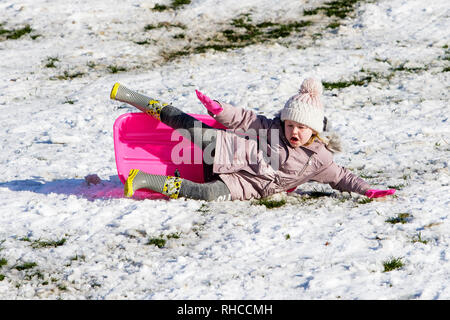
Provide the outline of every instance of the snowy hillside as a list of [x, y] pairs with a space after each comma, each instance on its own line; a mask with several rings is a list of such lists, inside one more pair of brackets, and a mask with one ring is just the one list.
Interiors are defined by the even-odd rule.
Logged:
[[[0, 0], [0, 299], [450, 299], [450, 197], [449, 174], [450, 136], [449, 117], [450, 3], [446, 0], [400, 0], [276, 1], [269, 0], [113, 1]], [[325, 112], [345, 146], [334, 160], [368, 181], [375, 188], [397, 188], [395, 196], [371, 201], [359, 195], [339, 193], [326, 185], [312, 183], [300, 186], [295, 193], [275, 195], [271, 200], [282, 205], [271, 209], [254, 201], [207, 202], [190, 200], [144, 200], [123, 198], [115, 164], [112, 128], [116, 118], [134, 108], [109, 99], [110, 90], [115, 82], [169, 102], [190, 113], [204, 113], [204, 107], [196, 100], [195, 88], [212, 97], [273, 117], [308, 75], [320, 78], [324, 85]], [[96, 174], [102, 183], [90, 184], [84, 178]]]

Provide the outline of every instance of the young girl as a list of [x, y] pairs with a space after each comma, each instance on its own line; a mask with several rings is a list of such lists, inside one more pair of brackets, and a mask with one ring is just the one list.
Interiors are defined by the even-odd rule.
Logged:
[[[206, 183], [198, 183], [175, 176], [165, 176], [149, 174], [137, 169], [131, 170], [125, 184], [124, 195], [131, 198], [136, 190], [146, 188], [166, 195], [172, 198], [183, 197], [202, 200], [243, 200], [266, 197], [276, 193], [294, 189], [305, 182], [312, 181], [328, 184], [335, 190], [353, 192], [372, 198], [393, 194], [395, 189], [381, 190], [371, 189], [368, 183], [353, 174], [349, 170], [338, 165], [333, 160], [333, 151], [327, 140], [320, 137], [324, 126], [324, 113], [321, 101], [322, 83], [310, 77], [302, 83], [300, 91], [289, 99], [277, 117], [269, 119], [252, 111], [232, 106], [223, 102], [214, 101], [197, 90], [197, 97], [215, 119], [229, 130], [216, 129], [204, 124], [199, 125], [199, 121], [169, 104], [159, 102], [116, 83], [111, 92], [111, 99], [129, 103], [176, 130], [202, 148], [204, 152], [205, 179]], [[207, 153], [210, 157], [210, 161], [206, 161]], [[254, 133], [260, 133], [255, 140]], [[254, 135], [245, 134], [250, 132]]]

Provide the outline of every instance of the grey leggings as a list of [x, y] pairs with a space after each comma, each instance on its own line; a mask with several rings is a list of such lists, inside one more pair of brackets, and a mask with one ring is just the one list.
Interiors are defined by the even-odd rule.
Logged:
[[[198, 145], [204, 152], [207, 147], [210, 150], [215, 148], [218, 129], [214, 128], [202, 123], [198, 120], [176, 108], [170, 105], [162, 108], [160, 116], [161, 121], [172, 128], [180, 131], [178, 132]], [[204, 179], [207, 183], [196, 183], [192, 181], [184, 179], [180, 191], [180, 196], [200, 200], [231, 200], [231, 194], [228, 188], [219, 176], [214, 174], [212, 168], [212, 164], [203, 162], [204, 174]], [[211, 155], [214, 156], [214, 150]]]
[[214, 200], [220, 201], [231, 200], [231, 194], [228, 188], [223, 181], [219, 179], [210, 182], [202, 183], [196, 183], [189, 180], [184, 179], [181, 185], [181, 188], [179, 196], [197, 200], [216, 201]]

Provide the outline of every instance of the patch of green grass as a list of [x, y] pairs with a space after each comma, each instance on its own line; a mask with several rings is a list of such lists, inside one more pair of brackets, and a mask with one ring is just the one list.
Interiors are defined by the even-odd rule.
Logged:
[[375, 200], [372, 198], [365, 197], [360, 199], [356, 202], [359, 204], [365, 204], [373, 202]]
[[428, 242], [428, 240], [426, 240], [422, 239], [422, 236], [420, 232], [416, 235], [415, 235], [411, 241], [412, 243], [416, 243], [418, 242], [423, 244], [427, 244]]
[[160, 22], [157, 24], [148, 24], [144, 27], [144, 31], [148, 31], [156, 29], [165, 28], [179, 28], [184, 30], [188, 28], [184, 25], [180, 23], [172, 24], [174, 23], [166, 22]]
[[290, 36], [293, 32], [297, 32], [313, 23], [309, 21], [297, 21], [286, 23], [281, 23], [269, 21], [265, 21], [257, 24], [253, 24], [250, 15], [245, 14], [240, 16], [237, 18], [233, 19], [231, 25], [235, 29], [227, 29], [222, 32], [222, 34], [229, 42], [242, 42], [259, 43], [264, 42], [270, 39], [284, 38]]
[[150, 40], [152, 39], [148, 40], [136, 41], [133, 42], [137, 44], [139, 45], [143, 45], [152, 44], [154, 43], [154, 40]]
[[69, 73], [68, 71], [64, 71], [62, 75], [58, 75], [58, 76], [52, 78], [52, 79], [63, 80], [72, 80], [72, 79], [84, 76], [84, 73], [82, 72], [77, 72]]
[[404, 264], [401, 260], [403, 259], [401, 258], [391, 258], [388, 260], [383, 262], [384, 271], [382, 272], [389, 272], [403, 267], [404, 265]]
[[48, 57], [46, 61], [47, 61], [45, 65], [46, 68], [56, 68], [55, 62], [59, 62], [59, 59], [56, 57]]
[[[211, 49], [217, 51], [226, 51], [231, 49], [235, 49], [244, 47], [243, 45], [228, 43], [224, 43], [226, 44], [217, 44], [203, 45], [196, 47], [191, 51], [194, 53], [204, 53], [209, 50]], [[185, 53], [187, 51], [182, 51], [181, 54]], [[187, 53], [190, 54], [190, 52]]]
[[21, 265], [16, 266], [15, 269], [19, 271], [21, 271], [31, 269], [37, 266], [38, 265], [34, 262], [26, 262]]
[[388, 58], [382, 58], [376, 57], [373, 59], [377, 62], [383, 63], [387, 63], [390, 64], [390, 62]]
[[361, 78], [344, 81], [330, 82], [322, 82], [322, 84], [325, 90], [341, 89], [344, 88], [352, 86], [365, 86], [369, 84], [372, 81], [373, 77], [369, 75], [367, 75]]
[[163, 248], [166, 244], [167, 240], [174, 239], [179, 239], [181, 235], [182, 234], [178, 232], [174, 232], [165, 236], [166, 239], [163, 238], [165, 237], [161, 234], [159, 237], [155, 237], [149, 238], [148, 242], [145, 244], [150, 245], [154, 245], [158, 247], [159, 248]]
[[316, 8], [314, 9], [304, 9], [303, 11], [303, 15], [308, 16], [312, 15], [316, 15], [320, 12], [320, 8]]
[[336, 1], [327, 2], [323, 4], [324, 5], [313, 9], [308, 9], [303, 11], [303, 15], [316, 15], [322, 13], [329, 17], [337, 17], [341, 19], [345, 18], [354, 12], [355, 8], [355, 4], [361, 0], [334, 0]]
[[75, 102], [75, 101], [70, 99], [66, 99], [63, 103], [64, 104], [69, 104], [73, 105]]
[[171, 234], [170, 234], [165, 237], [168, 239], [179, 239], [181, 234], [182, 233], [176, 232]]
[[4, 36], [6, 39], [10, 39], [14, 40], [18, 39], [27, 34], [31, 33], [33, 30], [30, 25], [27, 25], [23, 27], [18, 29], [11, 29], [11, 30], [0, 28], [0, 36]]
[[185, 5], [187, 5], [191, 3], [191, 0], [172, 0], [171, 7], [172, 5], [172, 8], [176, 9]]
[[66, 286], [62, 284], [58, 284], [57, 287], [58, 289], [62, 291], [66, 291], [67, 289], [67, 287]]
[[425, 67], [406, 67], [405, 64], [402, 64], [396, 67], [391, 68], [392, 72], [404, 72], [415, 73], [421, 71], [427, 70], [427, 68]]
[[210, 211], [209, 207], [207, 206], [209, 205], [202, 203], [204, 204], [201, 204], [200, 208], [195, 211], [197, 212], [206, 213]]
[[154, 11], [156, 11], [161, 12], [169, 9], [169, 7], [165, 5], [158, 4], [154, 4], [156, 5], [151, 9]]
[[109, 72], [115, 74], [115, 73], [127, 71], [128, 70], [124, 67], [117, 66], [113, 65], [109, 65], [107, 68]]
[[341, 25], [340, 22], [334, 21], [336, 22], [331, 22], [331, 23], [327, 25], [327, 28], [331, 29], [335, 29], [339, 27]]
[[35, 271], [28, 273], [24, 276], [24, 280], [28, 280], [29, 281], [33, 279], [34, 277], [38, 277], [37, 278], [42, 280], [43, 278], [44, 280], [44, 275], [38, 270], [36, 271]]
[[7, 265], [7, 260], [5, 258], [1, 258], [0, 261], [0, 268], [6, 265]]
[[41, 248], [55, 247], [54, 248], [64, 245], [67, 242], [66, 238], [62, 238], [62, 239], [54, 241], [38, 240], [33, 241], [31, 245], [31, 247], [36, 249]]
[[263, 198], [261, 199], [260, 199], [253, 203], [256, 205], [263, 205], [267, 207], [265, 208], [271, 209], [281, 207], [285, 205], [286, 204], [286, 200], [282, 199], [283, 200], [274, 200]]
[[155, 5], [152, 10], [155, 11], [161, 12], [164, 11], [171, 9], [176, 10], [182, 7], [191, 3], [191, 0], [172, 0], [171, 4], [168, 7], [167, 5], [155, 4]]
[[296, 32], [299, 32], [313, 23], [309, 21], [297, 21], [282, 23], [269, 21], [265, 21], [258, 23], [253, 23], [250, 14], [241, 14], [230, 22], [229, 26], [220, 31], [213, 37], [207, 39], [206, 43], [197, 45], [189, 45], [181, 50], [167, 53], [163, 55], [165, 59], [169, 61], [180, 57], [192, 54], [200, 54], [212, 50], [222, 52], [245, 47], [250, 45], [263, 43], [277, 39], [285, 38]]
[[0, 281], [3, 281], [5, 279], [5, 275], [1, 274], [0, 275]]
[[349, 14], [353, 13], [355, 4], [360, 0], [337, 0], [331, 2], [325, 3], [325, 5], [322, 9], [327, 16], [332, 17], [330, 16], [335, 16], [342, 19], [346, 18]]
[[169, 61], [174, 60], [181, 57], [189, 55], [192, 53], [190, 47], [187, 47], [182, 50], [169, 52], [164, 52], [162, 55], [165, 60]]
[[154, 245], [160, 248], [164, 247], [166, 243], [166, 240], [161, 237], [157, 238], [157, 237], [153, 238], [150, 238], [147, 243], [147, 245]]
[[247, 30], [243, 32], [239, 32], [232, 29], [227, 29], [222, 32], [222, 34], [226, 39], [227, 41], [232, 42], [240, 42], [251, 41], [256, 37], [261, 35], [260, 31], [256, 29], [247, 29]]
[[398, 72], [419, 73], [417, 72], [426, 71], [430, 69], [429, 65], [420, 66], [416, 67], [408, 67], [407, 65], [408, 61], [403, 63], [399, 65], [394, 65], [392, 61], [387, 58], [375, 58], [374, 60], [381, 63], [386, 63], [390, 66], [388, 70], [383, 74], [375, 72], [362, 69], [361, 71], [372, 77], [371, 81], [380, 80], [385, 80], [389, 82], [396, 74]]
[[31, 243], [31, 247], [36, 249], [37, 248], [56, 247], [64, 245], [67, 240], [65, 239], [67, 238], [63, 238], [59, 240], [54, 241], [50, 240], [51, 241], [43, 240], [32, 240], [28, 237], [24, 237], [19, 239], [21, 241], [29, 242]]
[[270, 28], [264, 32], [264, 36], [268, 38], [282, 38], [290, 36], [293, 32], [297, 32], [301, 30], [301, 29], [311, 25], [313, 23], [310, 21], [302, 21], [298, 22], [294, 22], [285, 24], [277, 24], [272, 28]]
[[386, 186], [390, 189], [393, 189], [400, 190], [404, 188], [405, 186], [405, 184], [398, 184], [396, 185], [390, 185]]
[[393, 224], [395, 224], [399, 223], [404, 224], [408, 222], [408, 221], [412, 216], [411, 214], [407, 213], [398, 213], [396, 217], [392, 217], [386, 220], [385, 221], [385, 222]]

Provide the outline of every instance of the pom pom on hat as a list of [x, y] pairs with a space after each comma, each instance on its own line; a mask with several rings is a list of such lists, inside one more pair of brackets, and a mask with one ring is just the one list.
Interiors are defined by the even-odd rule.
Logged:
[[311, 98], [320, 98], [321, 95], [323, 91], [323, 87], [321, 82], [313, 78], [308, 78], [303, 81], [303, 82], [299, 91], [301, 95], [302, 94], [309, 94]]
[[306, 78], [303, 82], [300, 88], [299, 93], [291, 97], [286, 103], [284, 107], [281, 111], [281, 115], [280, 116], [282, 121], [289, 120], [297, 122], [307, 126], [319, 133], [323, 131], [323, 126], [324, 112], [322, 103], [320, 98], [322, 94], [323, 90], [321, 82], [313, 78]]

